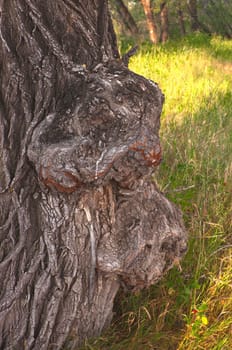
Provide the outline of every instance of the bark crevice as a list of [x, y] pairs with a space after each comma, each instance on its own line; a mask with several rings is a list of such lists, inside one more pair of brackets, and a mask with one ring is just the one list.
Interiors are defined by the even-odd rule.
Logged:
[[107, 1], [86, 1], [85, 6], [73, 0], [42, 1], [30, 0], [2, 1], [0, 6], [0, 196], [0, 347], [5, 350], [14, 348], [30, 350], [60, 349], [65, 342], [72, 346], [80, 344], [88, 337], [98, 335], [111, 320], [114, 298], [121, 283], [133, 290], [147, 287], [158, 280], [172, 265], [174, 260], [181, 257], [186, 247], [186, 235], [180, 211], [161, 194], [151, 180], [153, 169], [161, 162], [161, 149], [159, 137], [160, 116], [164, 97], [157, 84], [130, 71], [119, 57]]

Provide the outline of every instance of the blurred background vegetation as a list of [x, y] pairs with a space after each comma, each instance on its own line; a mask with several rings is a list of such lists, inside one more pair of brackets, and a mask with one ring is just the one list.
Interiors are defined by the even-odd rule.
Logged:
[[[232, 0], [196, 0], [142, 1], [111, 0], [111, 6], [121, 52], [125, 52], [135, 45], [139, 44], [139, 52], [130, 60], [130, 69], [157, 82], [165, 93], [165, 103], [161, 120], [160, 138], [163, 149], [163, 161], [154, 175], [154, 179], [167, 197], [182, 208], [185, 222], [189, 235], [189, 249], [181, 264], [177, 264], [157, 285], [136, 294], [131, 294], [121, 290], [115, 303], [115, 314], [112, 325], [100, 338], [85, 343], [84, 350], [232, 350], [232, 110]], [[149, 28], [147, 16], [154, 26]], [[152, 28], [156, 30], [155, 34], [150, 32]]]
[[165, 1], [161, 0], [110, 0], [111, 10], [115, 24], [116, 31], [123, 41], [131, 41], [131, 43], [140, 43], [149, 38], [152, 43], [156, 44], [160, 42], [164, 43], [169, 39], [176, 39], [189, 33], [198, 31], [209, 34], [219, 35], [231, 39], [232, 37], [232, 0], [169, 0]]

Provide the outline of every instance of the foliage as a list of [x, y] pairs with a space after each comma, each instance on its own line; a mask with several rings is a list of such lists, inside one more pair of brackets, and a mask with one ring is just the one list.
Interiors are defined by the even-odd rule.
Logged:
[[231, 24], [232, 20], [232, 2], [229, 0], [209, 0], [207, 1], [203, 0], [199, 0], [199, 4], [200, 20], [206, 24], [209, 29], [210, 33], [216, 33], [224, 36], [230, 38], [232, 37], [232, 28]]
[[232, 41], [223, 40], [218, 37], [211, 38], [200, 33], [177, 42], [170, 42], [166, 45], [154, 47], [144, 43], [139, 53], [131, 62], [131, 69], [149, 78], [159, 82], [166, 96], [166, 102], [162, 118], [161, 139], [163, 146], [163, 162], [154, 176], [162, 191], [182, 208], [190, 239], [188, 252], [181, 265], [177, 264], [158, 285], [132, 296], [122, 291], [115, 304], [115, 317], [112, 327], [103, 337], [86, 344], [83, 349], [106, 350], [142, 350], [146, 349], [179, 350], [209, 349], [216, 350], [229, 350], [232, 346], [231, 334], [232, 326], [232, 300], [231, 296], [232, 276], [232, 205], [232, 118], [231, 114], [232, 94]]
[[[232, 29], [231, 25], [232, 21], [232, 4], [231, 0], [196, 0], [199, 25], [199, 30], [203, 32], [219, 35], [230, 38], [232, 37]], [[192, 31], [191, 26], [191, 18], [189, 8], [189, 0], [167, 0], [166, 3], [168, 7], [169, 19], [169, 38], [174, 39], [180, 37], [181, 33], [178, 13], [180, 9], [183, 15], [183, 20], [186, 31], [189, 35]], [[142, 5], [140, 0], [123, 0], [127, 6], [139, 28], [140, 36], [132, 38], [127, 32], [127, 39], [134, 40], [138, 43], [139, 42], [148, 39], [148, 31], [146, 25], [146, 21]], [[160, 5], [165, 2], [162, 0], [151, 0], [156, 25], [160, 28]], [[116, 20], [115, 22], [117, 31], [119, 35], [125, 35], [122, 24], [122, 19], [116, 16], [114, 16]], [[114, 0], [109, 0], [113, 4]]]

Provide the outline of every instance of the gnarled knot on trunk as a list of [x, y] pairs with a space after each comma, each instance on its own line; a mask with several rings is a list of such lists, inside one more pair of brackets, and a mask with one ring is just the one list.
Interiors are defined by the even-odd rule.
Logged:
[[[164, 99], [163, 95], [157, 84], [130, 71], [126, 66], [133, 50], [129, 51], [122, 59], [112, 59], [119, 56], [114, 33], [106, 1], [22, 0], [0, 1], [0, 45], [1, 57], [0, 128], [2, 132], [0, 158], [0, 191], [4, 190], [0, 197], [0, 230], [2, 239], [0, 253], [1, 285], [0, 310], [0, 348], [9, 349], [42, 350], [68, 348], [75, 348], [87, 338], [99, 335], [112, 319], [113, 301], [121, 283], [131, 289], [147, 287], [158, 280], [184, 253], [187, 239], [180, 211], [161, 194], [149, 178], [154, 168], [161, 160], [161, 149], [159, 139], [160, 116]], [[70, 335], [70, 347], [64, 344]]]
[[[95, 269], [107, 276], [113, 276], [116, 280], [121, 281], [132, 289], [147, 287], [158, 280], [172, 265], [174, 260], [181, 257], [186, 249], [186, 235], [180, 211], [163, 196], [149, 179], [154, 167], [161, 162], [161, 148], [159, 138], [160, 116], [164, 99], [162, 92], [156, 84], [130, 71], [117, 60], [105, 65], [101, 64], [87, 75], [81, 86], [72, 85], [72, 90], [64, 92], [64, 102], [70, 94], [75, 97], [68, 107], [61, 101], [57, 110], [52, 112], [35, 128], [28, 152], [29, 159], [33, 162], [42, 185], [56, 192], [71, 194], [79, 191], [77, 207], [79, 212], [83, 209], [86, 225], [90, 230], [91, 260], [89, 288], [93, 294]], [[173, 247], [172, 251], [166, 247], [167, 236], [172, 237]], [[95, 222], [95, 227], [91, 221]]]
[[164, 97], [156, 84], [130, 71], [118, 61], [114, 61], [105, 66], [101, 65], [88, 74], [80, 87], [76, 89], [72, 85], [72, 91], [66, 91], [64, 96], [71, 94], [75, 97], [70, 106], [62, 106], [61, 100], [59, 109], [49, 115], [36, 127], [28, 153], [30, 160], [34, 163], [41, 182], [46, 186], [59, 192], [70, 193], [91, 186], [106, 184], [112, 179], [125, 185], [137, 180], [152, 172], [150, 168], [158, 165], [161, 160], [161, 149], [158, 135], [160, 115]]
[[115, 215], [115, 222], [114, 227], [115, 235], [103, 235], [98, 246], [98, 269], [110, 275], [118, 275], [125, 286], [129, 289], [134, 291], [151, 285], [158, 281], [163, 275], [168, 270], [172, 267], [174, 262], [179, 260], [187, 250], [187, 238], [181, 216], [181, 211], [168, 201], [158, 190], [154, 182], [148, 181], [137, 185], [136, 190], [129, 192], [119, 191], [117, 209]]

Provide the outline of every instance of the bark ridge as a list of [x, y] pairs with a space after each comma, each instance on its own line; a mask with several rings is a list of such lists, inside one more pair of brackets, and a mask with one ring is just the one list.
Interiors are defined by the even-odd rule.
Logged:
[[132, 290], [147, 287], [158, 280], [186, 250], [186, 235], [180, 211], [161, 194], [151, 180], [153, 169], [161, 160], [161, 148], [159, 138], [160, 115], [164, 98], [157, 84], [130, 71], [119, 56], [107, 2], [103, 0], [81, 2], [72, 0], [45, 1], [29, 0], [1, 0], [0, 6], [0, 244], [0, 349], [61, 349], [64, 344], [71, 348], [81, 344], [85, 338], [99, 334], [109, 323], [112, 316], [113, 300], [121, 284]]

